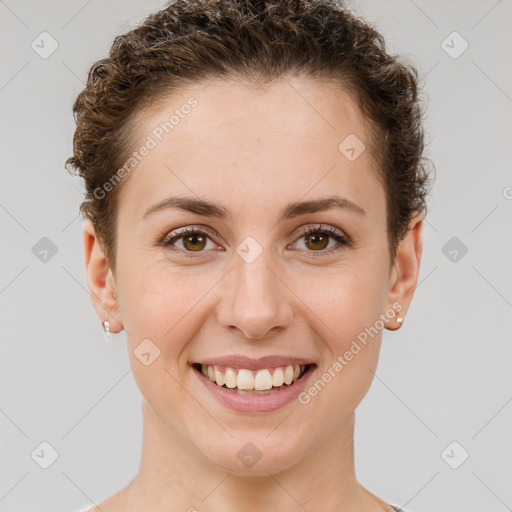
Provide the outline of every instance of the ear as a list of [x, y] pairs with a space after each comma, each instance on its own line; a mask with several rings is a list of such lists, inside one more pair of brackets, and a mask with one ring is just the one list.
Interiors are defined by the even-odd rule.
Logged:
[[397, 251], [394, 267], [392, 271], [390, 282], [390, 288], [387, 299], [390, 307], [395, 302], [401, 304], [402, 308], [395, 318], [390, 321], [390, 325], [385, 327], [391, 330], [397, 330], [402, 325], [395, 320], [399, 316], [405, 318], [416, 288], [419, 274], [419, 270], [423, 247], [423, 239], [422, 241], [424, 220], [420, 214], [416, 212], [411, 219], [408, 232], [404, 239], [400, 242]]
[[105, 320], [109, 321], [110, 332], [116, 333], [123, 329], [122, 321], [117, 296], [117, 292], [112, 272], [109, 267], [98, 238], [97, 237], [93, 223], [87, 218], [83, 228], [84, 256], [88, 286], [93, 306], [101, 322]]

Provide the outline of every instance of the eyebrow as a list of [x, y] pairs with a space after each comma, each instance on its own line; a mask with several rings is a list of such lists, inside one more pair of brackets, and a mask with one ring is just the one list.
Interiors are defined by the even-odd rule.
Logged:
[[[186, 197], [169, 197], [147, 208], [143, 216], [143, 220], [152, 215], [160, 211], [171, 209], [177, 209], [208, 217], [216, 217], [222, 219], [233, 219], [232, 214], [224, 207], [208, 201], [196, 198]], [[336, 195], [329, 197], [312, 200], [295, 202], [288, 205], [283, 211], [281, 220], [291, 219], [304, 214], [324, 211], [336, 208], [343, 209], [366, 217], [366, 212], [362, 207], [347, 199]]]

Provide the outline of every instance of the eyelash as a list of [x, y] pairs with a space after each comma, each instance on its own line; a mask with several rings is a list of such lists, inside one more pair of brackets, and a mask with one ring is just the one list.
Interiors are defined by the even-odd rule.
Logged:
[[[353, 247], [353, 242], [336, 229], [326, 225], [319, 225], [317, 226], [310, 226], [300, 232], [298, 239], [310, 234], [325, 234], [337, 241], [340, 245], [338, 248], [319, 251], [306, 251], [308, 257], [315, 257], [331, 254], [339, 251], [346, 247]], [[164, 237], [160, 244], [175, 253], [180, 253], [186, 257], [199, 257], [201, 253], [206, 251], [197, 251], [197, 255], [191, 251], [187, 251], [172, 248], [173, 242], [183, 238], [188, 235], [195, 234], [206, 235], [211, 239], [216, 237], [209, 229], [205, 228], [200, 229], [192, 227], [188, 227], [176, 231]]]

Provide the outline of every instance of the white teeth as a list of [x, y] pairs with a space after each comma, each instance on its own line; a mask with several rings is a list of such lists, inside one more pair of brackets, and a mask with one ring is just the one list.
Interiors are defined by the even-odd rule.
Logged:
[[273, 374], [272, 383], [274, 387], [282, 386], [284, 382], [284, 374], [282, 369], [280, 368], [276, 368]]
[[257, 372], [254, 381], [254, 390], [268, 390], [272, 388], [273, 384], [273, 380], [268, 369], [262, 369]]
[[284, 373], [284, 380], [285, 384], [289, 385], [292, 382], [294, 374], [294, 370], [292, 366], [290, 365], [288, 365]]
[[220, 371], [216, 365], [214, 367], [215, 378], [216, 384], [220, 386], [224, 385], [225, 381], [224, 376]]
[[243, 389], [250, 390], [255, 388], [255, 380], [253, 376], [251, 371], [246, 369], [240, 369], [236, 378], [236, 386], [239, 389]]
[[231, 391], [234, 391], [239, 394], [253, 396], [257, 395], [256, 396], [272, 394], [276, 392], [279, 392], [279, 389], [273, 388], [275, 389], [265, 390], [251, 390], [249, 391], [236, 389]]
[[225, 385], [229, 388], [235, 388], [237, 385], [237, 377], [235, 372], [232, 368], [228, 367], [227, 366], [224, 376]]
[[290, 385], [298, 379], [302, 375], [305, 370], [306, 366], [302, 365], [290, 365], [274, 368], [272, 374], [270, 369], [262, 369], [255, 372], [248, 369], [234, 369], [226, 366], [224, 374], [220, 369], [218, 365], [209, 366], [201, 363], [201, 371], [210, 381], [214, 382], [219, 386], [225, 386], [230, 389], [263, 391], [272, 390], [272, 388], [281, 388], [283, 384]]

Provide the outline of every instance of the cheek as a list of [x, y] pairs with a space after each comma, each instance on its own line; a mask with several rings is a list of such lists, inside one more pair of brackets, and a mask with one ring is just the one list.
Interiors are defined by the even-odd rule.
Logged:
[[[185, 377], [186, 372], [190, 370], [186, 356], [189, 344], [203, 327], [208, 318], [208, 292], [216, 282], [201, 276], [172, 272], [167, 269], [152, 268], [151, 272], [141, 273], [145, 278], [128, 280], [124, 295], [123, 320], [127, 328], [127, 336], [132, 368], [143, 394], [147, 391], [148, 396], [154, 394], [151, 390], [156, 386], [158, 395], [162, 397], [163, 385], [169, 396], [180, 396], [179, 386], [172, 376], [181, 382]], [[145, 346], [157, 355], [149, 370], [141, 364], [137, 357]]]
[[140, 269], [129, 276], [125, 276], [123, 314], [123, 319], [128, 322], [129, 330], [138, 334], [163, 340], [167, 337], [175, 337], [173, 333], [182, 328], [181, 324], [188, 314], [194, 314], [194, 305], [198, 303], [204, 294], [205, 280], [198, 276], [175, 272], [168, 268], [159, 269], [157, 264], [145, 271]]
[[325, 403], [332, 402], [344, 409], [354, 406], [361, 400], [370, 386], [378, 360], [383, 326], [379, 315], [384, 312], [385, 286], [385, 276], [383, 264], [369, 249], [365, 254], [359, 253], [357, 258], [347, 261], [328, 276], [318, 273], [315, 279], [308, 275], [307, 284], [297, 294], [305, 297], [303, 314], [308, 316], [322, 339], [324, 355], [319, 378], [329, 382], [325, 397], [333, 393]]
[[[151, 273], [140, 271], [131, 279], [126, 279], [124, 290], [123, 320], [127, 328], [127, 338], [130, 364], [134, 378], [142, 395], [158, 415], [174, 410], [178, 407], [189, 406], [182, 384], [185, 377], [185, 371], [191, 371], [182, 355], [188, 342], [200, 326], [198, 315], [202, 314], [199, 300], [202, 295], [201, 290], [193, 286], [193, 278], [153, 268]], [[164, 421], [178, 429], [180, 423], [175, 419], [165, 417]]]
[[361, 330], [375, 322], [381, 312], [385, 295], [385, 280], [382, 268], [377, 263], [358, 255], [357, 260], [355, 257], [328, 273], [322, 272], [302, 276], [296, 283], [295, 293], [299, 296], [310, 311], [309, 316], [316, 315], [324, 325], [323, 332], [327, 333], [325, 339], [335, 339], [342, 343], [348, 338], [356, 336]]
[[[308, 305], [313, 312], [309, 317], [314, 324], [314, 328], [321, 338], [323, 357], [315, 379], [311, 381], [311, 386], [305, 390], [311, 397], [311, 403], [318, 407], [316, 414], [326, 420], [322, 422], [329, 430], [336, 431], [347, 417], [358, 405], [366, 394], [373, 380], [379, 357], [382, 331], [374, 327], [379, 318], [381, 289], [376, 285], [350, 274], [331, 283], [321, 289], [319, 282], [310, 292], [311, 301]], [[319, 299], [323, 292], [323, 300]]]

